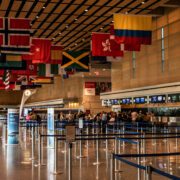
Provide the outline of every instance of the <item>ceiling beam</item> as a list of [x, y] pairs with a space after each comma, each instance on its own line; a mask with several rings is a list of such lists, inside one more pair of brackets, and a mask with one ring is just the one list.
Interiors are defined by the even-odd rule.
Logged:
[[10, 2], [6, 11], [5, 17], [9, 17], [8, 16], [11, 10], [14, 0], [10, 0]]
[[[43, 12], [45, 8], [42, 8], [38, 13], [36, 17], [32, 22], [31, 24], [34, 24], [39, 17]], [[47, 0], [43, 7], [47, 7], [48, 5], [51, 1], [52, 0]], [[37, 17], [38, 17], [38, 18], [37, 19]]]
[[[64, 24], [67, 20], [68, 19], [69, 19], [71, 15], [72, 15], [83, 5], [84, 5], [87, 0], [85, 0], [80, 4], [72, 11], [70, 15], [65, 18], [61, 23], [60, 22], [58, 26], [56, 26], [56, 27], [53, 31], [46, 36], [47, 39], [52, 33], [53, 33], [57, 30], [58, 30], [59, 27]], [[58, 34], [54, 37], [55, 39], [58, 35]], [[61, 31], [63, 31], [67, 28], [65, 28]], [[69, 25], [70, 25], [70, 24], [69, 23]]]
[[[109, 9], [104, 12], [101, 16], [104, 16], [102, 15], [107, 14], [108, 11], [112, 9], [116, 6], [124, 1], [125, 0], [121, 0]], [[78, 32], [73, 35], [74, 36], [75, 36], [81, 32], [83, 32], [81, 31], [88, 27], [88, 25], [82, 29]], [[59, 43], [61, 41], [63, 41], [61, 40], [65, 37], [62, 37], [62, 38], [58, 40], [55, 44]], [[91, 23], [90, 25], [95, 22], [98, 18], [95, 18]], [[94, 13], [94, 14], [98, 12], [101, 8], [98, 8]], [[87, 21], [88, 18], [84, 19], [81, 23], [85, 23], [83, 22]], [[112, 1], [109, 1], [104, 4], [107, 4], [111, 2]], [[79, 25], [78, 23], [78, 25], [74, 27], [74, 29], [78, 27]], [[72, 38], [71, 36], [69, 39], [65, 41], [65, 42]], [[87, 33], [85, 31], [85, 33], [83, 35]], [[79, 38], [78, 36], [77, 40]]]
[[[43, 21], [39, 24], [37, 28], [33, 33], [33, 36], [37, 31], [37, 30], [41, 28], [44, 23], [48, 21], [47, 20], [53, 13], [55, 14], [59, 14], [58, 13], [54, 13], [55, 10], [56, 10], [63, 1], [64, 0], [59, 0], [58, 2], [53, 8], [47, 15]], [[47, 28], [46, 29], [47, 31]]]
[[26, 18], [28, 18], [32, 12], [39, 0], [35, 0], [32, 5], [28, 12], [27, 13], [25, 17]]
[[26, 0], [22, 0], [21, 3], [21, 4], [15, 16], [17, 18], [20, 14], [26, 2]]
[[46, 31], [47, 30], [58, 20], [61, 15], [63, 15], [64, 12], [73, 4], [73, 0], [71, 0], [71, 2], [63, 9], [59, 15], [55, 18], [54, 19], [48, 26], [45, 30], [41, 32], [41, 34], [37, 37], [41, 37]]

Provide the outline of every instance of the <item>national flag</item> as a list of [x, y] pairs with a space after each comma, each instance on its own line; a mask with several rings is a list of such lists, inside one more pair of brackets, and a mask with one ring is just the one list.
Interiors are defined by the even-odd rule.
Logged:
[[0, 20], [0, 47], [1, 53], [16, 54], [26, 54], [30, 49], [30, 19], [26, 19], [10, 18], [5, 18], [1, 17]]
[[60, 74], [60, 70], [61, 66], [60, 64], [38, 64], [38, 76], [47, 77], [53, 77], [51, 76], [56, 75]]
[[52, 64], [61, 64], [62, 62], [62, 53], [63, 49], [62, 46], [59, 46], [51, 45], [51, 49], [50, 54], [51, 52], [50, 59], [45, 63]]
[[31, 51], [32, 55], [32, 62], [35, 63], [46, 63], [50, 60], [51, 56], [51, 40], [49, 39], [33, 38], [32, 41]]
[[12, 70], [12, 74], [21, 75], [35, 75], [33, 76], [37, 75], [37, 64], [33, 64], [32, 61], [25, 61], [26, 65], [26, 68], [23, 70]]
[[35, 79], [31, 81], [32, 83], [37, 84], [53, 84], [53, 77], [36, 77]]
[[149, 45], [151, 44], [152, 34], [152, 18], [151, 16], [133, 15], [118, 14], [114, 14], [114, 26], [115, 36], [117, 36], [116, 41], [118, 41], [119, 44], [123, 43], [124, 44], [131, 49], [133, 49], [132, 48], [131, 44], [136, 45], [136, 44], [140, 45], [142, 44]]
[[111, 25], [110, 28], [110, 39], [116, 41], [116, 44], [117, 42], [120, 46], [122, 51], [140, 51], [140, 46], [142, 45], [135, 43], [137, 42], [131, 42], [127, 43], [126, 41], [126, 44], [120, 42], [122, 41], [120, 40], [121, 38], [117, 36], [115, 36], [114, 25]]
[[116, 41], [110, 39], [110, 33], [92, 33], [92, 56], [123, 56], [123, 51], [121, 51], [120, 46], [120, 45], [115, 42]]
[[83, 50], [81, 51], [75, 51], [63, 52], [63, 57], [62, 64], [61, 68], [64, 68], [66, 71], [74, 69], [78, 72], [88, 72], [89, 70], [89, 52]]
[[9, 70], [16, 69], [26, 69], [26, 62], [24, 61], [22, 61], [22, 59], [21, 55], [17, 54], [6, 54], [2, 53], [1, 55], [0, 53], [0, 69], [11, 69]]

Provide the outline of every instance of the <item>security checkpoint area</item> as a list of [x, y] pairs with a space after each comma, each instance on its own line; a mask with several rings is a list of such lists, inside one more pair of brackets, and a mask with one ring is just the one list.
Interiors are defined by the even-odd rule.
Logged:
[[[30, 121], [28, 122], [22, 119], [18, 122], [16, 122], [18, 114], [16, 109], [8, 109], [8, 119], [1, 120], [1, 132], [2, 134], [1, 149], [0, 153], [4, 156], [1, 156], [1, 177], [9, 179], [20, 179], [16, 174], [20, 174], [21, 178], [32, 179], [88, 179], [109, 179], [113, 180], [122, 179], [144, 179], [148, 180], [153, 179], [179, 179], [180, 173], [180, 161], [179, 142], [180, 132], [178, 126], [165, 126], [154, 123], [127, 123], [120, 121], [113, 124], [107, 124], [97, 123], [92, 120], [86, 121], [81, 119], [76, 119], [70, 123], [65, 120], [60, 121], [54, 119], [54, 108], [51, 107], [47, 109], [47, 120], [42, 120], [41, 123]], [[15, 129], [10, 127], [16, 123]]]

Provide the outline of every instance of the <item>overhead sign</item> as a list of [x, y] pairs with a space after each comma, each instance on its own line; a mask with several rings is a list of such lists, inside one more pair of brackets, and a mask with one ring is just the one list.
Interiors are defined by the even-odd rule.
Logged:
[[85, 82], [84, 96], [85, 95], [90, 95], [94, 96], [95, 94], [95, 82]]

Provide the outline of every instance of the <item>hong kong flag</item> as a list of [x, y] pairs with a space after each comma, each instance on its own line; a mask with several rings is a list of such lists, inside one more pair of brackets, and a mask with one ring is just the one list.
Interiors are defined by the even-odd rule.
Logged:
[[110, 39], [110, 33], [92, 33], [92, 56], [112, 56], [116, 57], [116, 56], [120, 57], [118, 56], [123, 56], [123, 51], [121, 51], [120, 46], [120, 45], [115, 42], [116, 41]]

